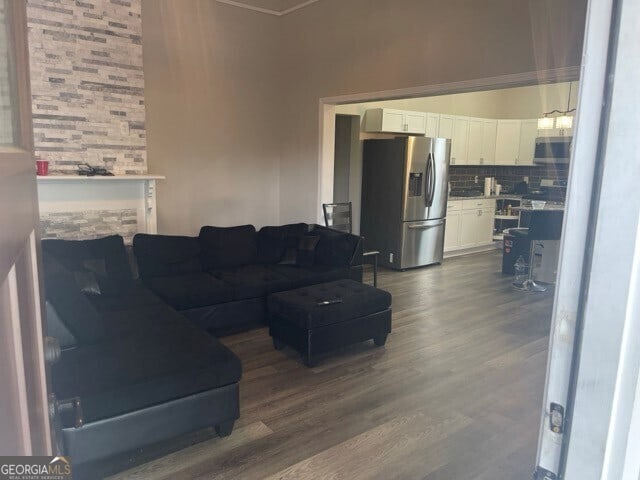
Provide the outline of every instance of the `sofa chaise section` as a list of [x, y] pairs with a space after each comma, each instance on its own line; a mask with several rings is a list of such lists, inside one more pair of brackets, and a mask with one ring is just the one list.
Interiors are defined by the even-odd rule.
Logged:
[[75, 465], [84, 466], [192, 431], [213, 427], [222, 435], [230, 434], [234, 421], [239, 417], [238, 383], [241, 375], [241, 361], [215, 338], [199, 328], [147, 288], [132, 279], [122, 237], [112, 236], [104, 239], [76, 242], [72, 241], [44, 240], [42, 244], [48, 332], [65, 332], [61, 358], [52, 368], [51, 380], [53, 392], [59, 400], [75, 399], [76, 407], [61, 414], [60, 431], [65, 453], [71, 457]]

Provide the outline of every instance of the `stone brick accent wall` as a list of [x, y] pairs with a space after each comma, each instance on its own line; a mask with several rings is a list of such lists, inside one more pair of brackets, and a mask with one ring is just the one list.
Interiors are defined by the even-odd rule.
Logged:
[[141, 0], [27, 0], [33, 119], [35, 153], [50, 162], [50, 172], [55, 173], [75, 173], [80, 162], [104, 167], [116, 174], [135, 174], [146, 173], [145, 111], [142, 54]]
[[122, 235], [126, 243], [130, 244], [134, 235], [138, 230], [137, 212], [134, 208], [129, 210], [97, 210], [80, 212], [46, 213], [41, 214], [40, 219], [41, 234], [43, 239], [58, 238], [70, 240], [78, 240], [91, 239], [116, 234]]

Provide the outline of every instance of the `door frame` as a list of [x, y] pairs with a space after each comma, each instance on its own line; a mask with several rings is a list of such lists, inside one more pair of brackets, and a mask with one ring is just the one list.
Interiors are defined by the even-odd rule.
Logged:
[[33, 144], [26, 2], [22, 0], [6, 0], [9, 35], [13, 49], [13, 73], [12, 96], [17, 117], [15, 138], [12, 146], [0, 146], [0, 203], [14, 208], [0, 208], [0, 287], [4, 305], [0, 312], [0, 366], [5, 383], [0, 391], [0, 408], [3, 414], [0, 435], [3, 455], [49, 455], [53, 451], [49, 415], [47, 377], [44, 351], [43, 308], [41, 297], [42, 285], [38, 275], [40, 263], [39, 221]]
[[640, 4], [635, 0], [600, 0], [589, 2], [585, 40], [586, 51], [584, 79], [586, 83], [600, 85], [601, 104], [581, 90], [580, 103], [591, 107], [600, 129], [583, 128], [591, 119], [581, 110], [572, 159], [584, 160], [578, 153], [578, 147], [589, 142], [596, 142], [595, 160], [596, 174], [594, 178], [588, 241], [586, 249], [576, 330], [575, 346], [570, 367], [571, 374], [568, 394], [566, 426], [558, 473], [559, 478], [590, 480], [608, 479], [637, 480], [640, 475], [640, 459], [637, 454], [640, 443], [640, 351], [637, 343], [640, 333], [640, 178], [640, 142], [637, 134], [640, 129], [640, 100], [636, 80], [640, 75], [640, 33], [636, 24], [640, 14]]

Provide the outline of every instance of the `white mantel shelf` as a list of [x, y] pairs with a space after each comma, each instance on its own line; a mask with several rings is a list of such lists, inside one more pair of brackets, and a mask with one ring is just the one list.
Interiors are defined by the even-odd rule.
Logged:
[[93, 181], [135, 181], [158, 180], [163, 180], [167, 177], [160, 175], [147, 174], [145, 175], [126, 175], [104, 176], [94, 175], [96, 176], [68, 175], [57, 175], [37, 176], [37, 183], [44, 183], [66, 181], [92, 182]]
[[37, 176], [37, 182], [40, 213], [82, 212], [96, 210], [120, 210], [133, 209], [137, 210], [137, 226], [138, 232], [149, 233], [157, 233], [156, 181], [165, 179], [163, 175], [147, 174], [140, 175], [91, 176], [69, 175], [59, 175]]

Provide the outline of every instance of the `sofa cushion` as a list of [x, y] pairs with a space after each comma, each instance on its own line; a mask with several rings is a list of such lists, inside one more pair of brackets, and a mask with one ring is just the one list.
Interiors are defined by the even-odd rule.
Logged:
[[53, 390], [59, 398], [80, 397], [85, 422], [88, 423], [141, 409], [200, 392], [238, 382], [241, 375], [241, 365], [239, 359], [216, 339], [204, 333], [170, 308], [163, 315], [173, 316], [163, 326], [140, 335], [134, 335], [112, 341], [62, 352], [61, 358], [52, 368]]
[[258, 245], [258, 262], [272, 264], [280, 262], [282, 260], [290, 238], [298, 238], [303, 236], [308, 232], [309, 226], [305, 223], [298, 223], [279, 226], [266, 226], [260, 229], [257, 235]]
[[200, 242], [197, 237], [139, 234], [136, 234], [133, 241], [133, 250], [137, 261], [140, 277], [145, 280], [154, 277], [198, 272], [202, 271], [200, 256], [201, 255]]
[[225, 268], [246, 265], [253, 263], [257, 261], [257, 236], [255, 228], [252, 224], [234, 227], [219, 227], [205, 226], [201, 228], [199, 235], [200, 243], [202, 251], [202, 260], [204, 269], [209, 270], [217, 268]]
[[109, 341], [120, 340], [128, 336], [136, 336], [153, 335], [157, 330], [167, 328], [167, 325], [176, 324], [175, 310], [167, 304], [161, 301], [160, 303], [153, 305], [137, 306], [124, 310], [116, 310], [106, 311], [101, 313], [105, 329], [105, 338]]
[[311, 267], [304, 267], [297, 265], [269, 265], [269, 269], [277, 273], [286, 277], [290, 282], [290, 288], [297, 288], [314, 284], [328, 282], [335, 280], [350, 278], [350, 273], [349, 268], [344, 268], [321, 265], [314, 265]]
[[[391, 295], [387, 292], [374, 287], [350, 280], [338, 280], [333, 282], [318, 284], [294, 290], [272, 294], [268, 300], [269, 314], [276, 315], [305, 329], [310, 329], [346, 321], [386, 310], [391, 306]], [[341, 299], [341, 303], [325, 305], [318, 305], [319, 301]]]
[[49, 254], [43, 251], [43, 277], [45, 289], [45, 298], [54, 308], [60, 319], [73, 335], [79, 344], [90, 344], [101, 340], [105, 335], [104, 325], [100, 316], [89, 300], [80, 290], [76, 282], [74, 275]]
[[99, 285], [100, 293], [107, 294], [118, 294], [123, 288], [127, 288], [133, 280], [128, 257], [122, 236], [113, 235], [97, 239], [76, 241], [72, 240], [47, 239], [42, 241], [42, 250], [53, 257], [71, 272], [89, 273], [95, 276]]
[[91, 294], [88, 298], [96, 310], [101, 313], [108, 312], [122, 311], [160, 305], [167, 305], [164, 301], [143, 285], [139, 283], [133, 283], [130, 288], [124, 290], [118, 295], [111, 295], [107, 296], [103, 295], [97, 296]]
[[152, 291], [174, 308], [181, 310], [217, 304], [234, 300], [234, 288], [230, 285], [213, 276], [203, 272], [197, 273], [186, 273], [186, 274], [152, 278], [147, 282]]
[[247, 265], [239, 267], [224, 269], [217, 269], [210, 272], [216, 278], [232, 286], [234, 294], [234, 300], [240, 300], [265, 296], [272, 292], [285, 290], [293, 285], [293, 282], [286, 277], [274, 271], [267, 265]]

